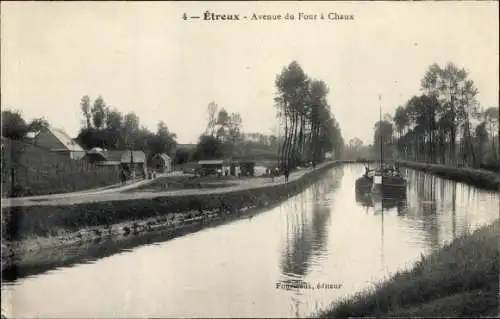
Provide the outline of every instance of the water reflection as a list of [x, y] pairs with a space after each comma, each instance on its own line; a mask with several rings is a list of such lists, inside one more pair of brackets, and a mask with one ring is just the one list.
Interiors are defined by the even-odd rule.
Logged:
[[407, 205], [406, 192], [399, 192], [394, 194], [382, 196], [369, 192], [355, 191], [355, 198], [356, 202], [362, 206], [367, 207], [375, 207], [380, 206], [380, 209], [387, 210], [396, 209], [398, 215], [404, 215], [406, 211]]
[[292, 311], [297, 318], [302, 317], [301, 312], [301, 296], [305, 290], [313, 289], [314, 284], [304, 280], [306, 277], [311, 265], [321, 265], [323, 257], [327, 255], [328, 224], [331, 215], [332, 199], [331, 195], [339, 187], [343, 177], [344, 170], [341, 166], [328, 173], [318, 182], [313, 185], [308, 192], [302, 194], [297, 198], [299, 202], [300, 210], [285, 211], [286, 232], [284, 236], [284, 244], [281, 261], [281, 267], [282, 275], [279, 283], [285, 286], [288, 290], [293, 292], [291, 298], [293, 305]]
[[285, 217], [286, 231], [285, 235], [281, 266], [282, 271], [285, 276], [283, 280], [285, 282], [294, 276], [305, 276], [309, 266], [313, 257], [320, 258], [324, 254], [328, 232], [327, 231], [327, 225], [330, 217], [331, 201], [329, 194], [335, 191], [339, 186], [343, 176], [343, 168], [337, 168], [333, 172], [329, 172], [326, 176], [312, 186], [309, 191], [301, 194], [297, 198], [299, 203], [300, 209], [288, 210], [284, 211]]
[[[423, 230], [426, 242], [429, 244], [431, 250], [436, 250], [446, 242], [451, 240], [464, 233], [472, 230], [477, 225], [471, 224], [470, 216], [470, 212], [478, 209], [481, 203], [486, 204], [483, 208], [491, 214], [494, 210], [498, 211], [498, 193], [480, 190], [471, 186], [453, 181], [440, 178], [436, 176], [417, 171], [407, 170], [407, 174], [412, 182], [408, 195], [408, 201], [411, 205], [408, 211], [407, 221], [410, 227]], [[476, 218], [482, 219], [482, 217], [476, 216]]]
[[[119, 253], [125, 246], [103, 242], [91, 263], [75, 264], [28, 278], [18, 279], [7, 285], [2, 285], [2, 309], [14, 317], [122, 317], [306, 317], [338, 300], [367, 288], [380, 279], [413, 264], [422, 254], [426, 254], [466, 231], [491, 222], [498, 218], [499, 195], [409, 170], [405, 173], [409, 180], [406, 198], [385, 198], [367, 197], [354, 192], [355, 180], [365, 169], [360, 165], [348, 165], [333, 169], [322, 179], [300, 194], [292, 197], [280, 205], [255, 215], [251, 220], [243, 219], [170, 240], [159, 235], [131, 237], [128, 251]], [[341, 289], [315, 290], [302, 287], [319, 283], [341, 284]], [[277, 289], [277, 284], [286, 285]]]

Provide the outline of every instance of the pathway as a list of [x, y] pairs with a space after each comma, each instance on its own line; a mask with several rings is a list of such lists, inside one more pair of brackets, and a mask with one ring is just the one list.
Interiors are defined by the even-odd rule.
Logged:
[[[2, 199], [1, 203], [2, 207], [31, 206], [43, 206], [72, 205], [84, 203], [139, 199], [146, 199], [158, 197], [181, 196], [188, 196], [206, 194], [218, 194], [248, 189], [252, 189], [278, 183], [284, 183], [284, 176], [279, 176], [274, 179], [274, 183], [269, 177], [264, 177], [236, 180], [237, 185], [228, 187], [201, 189], [186, 189], [158, 191], [139, 190], [135, 192], [122, 192], [128, 190], [151, 183], [154, 180], [144, 180], [118, 187], [102, 190], [97, 189], [86, 191], [71, 193], [30, 197], [10, 198]], [[312, 168], [304, 168], [290, 174], [289, 181], [297, 180], [306, 173], [312, 171]], [[317, 165], [316, 169], [320, 168], [329, 163], [325, 163]]]

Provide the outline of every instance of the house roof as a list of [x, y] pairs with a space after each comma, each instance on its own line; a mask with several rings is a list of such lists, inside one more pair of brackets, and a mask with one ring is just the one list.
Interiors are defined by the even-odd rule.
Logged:
[[170, 161], [171, 158], [166, 154], [164, 153], [158, 153], [153, 156], [153, 158], [160, 158], [164, 160], [165, 162]]
[[224, 161], [222, 160], [202, 160], [198, 162], [198, 164], [203, 165], [218, 165], [223, 164]]
[[[63, 149], [54, 149], [54, 151], [65, 150], [82, 152], [86, 151], [82, 147], [63, 130], [51, 127], [47, 127], [43, 129], [45, 130], [53, 135], [65, 148]], [[42, 131], [32, 132], [26, 132], [25, 138], [29, 139], [33, 139], [37, 137]]]
[[119, 150], [103, 150], [99, 148], [94, 148], [87, 152], [87, 154], [91, 155], [100, 155], [106, 162], [117, 163], [131, 163], [131, 151], [132, 153], [133, 163], [146, 163], [146, 157], [143, 151]]
[[46, 129], [53, 134], [68, 150], [73, 151], [84, 151], [84, 149], [75, 141], [70, 137], [67, 133], [60, 129], [50, 127]]

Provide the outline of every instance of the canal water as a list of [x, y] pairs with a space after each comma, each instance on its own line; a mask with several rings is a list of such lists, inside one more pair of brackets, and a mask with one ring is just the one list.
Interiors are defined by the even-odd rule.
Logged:
[[365, 167], [353, 164], [331, 169], [320, 180], [303, 192], [291, 198], [279, 206], [253, 216], [165, 241], [136, 247], [104, 257], [50, 270], [46, 272], [2, 283], [2, 313], [24, 318], [31, 317], [61, 318], [84, 317], [297, 317], [310, 316], [336, 301], [373, 286], [397, 271], [411, 266], [415, 262], [463, 233], [492, 222], [499, 217], [499, 195], [412, 170], [404, 171], [409, 181], [406, 198], [380, 200], [366, 196], [356, 196], [354, 188], [355, 179], [363, 173]]

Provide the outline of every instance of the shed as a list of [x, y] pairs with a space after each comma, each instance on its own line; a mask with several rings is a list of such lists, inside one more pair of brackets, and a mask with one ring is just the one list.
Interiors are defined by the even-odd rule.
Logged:
[[202, 160], [198, 162], [198, 163], [203, 173], [204, 174], [208, 174], [215, 173], [218, 169], [222, 170], [224, 161], [222, 160]]
[[138, 172], [143, 175], [146, 167], [146, 157], [144, 151], [120, 150], [112, 150], [110, 151], [101, 149], [96, 147], [88, 151], [84, 158], [90, 162], [98, 165], [107, 166], [116, 166], [129, 172], [134, 174]]
[[172, 161], [170, 157], [167, 154], [163, 153], [159, 153], [154, 155], [151, 159], [151, 168], [152, 168], [159, 172], [168, 172], [172, 170]]

